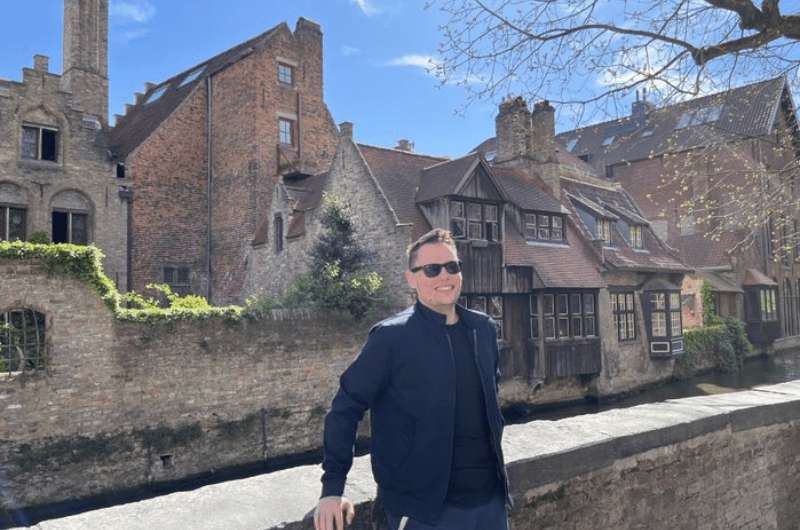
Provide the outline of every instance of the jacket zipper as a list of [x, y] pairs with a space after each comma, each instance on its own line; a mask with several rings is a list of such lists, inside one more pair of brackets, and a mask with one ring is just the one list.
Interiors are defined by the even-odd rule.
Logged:
[[484, 379], [484, 375], [481, 369], [478, 352], [478, 340], [477, 329], [473, 328], [473, 356], [483, 392], [485, 411], [491, 434], [492, 447], [495, 453], [497, 461], [496, 463], [501, 472], [501, 477], [503, 480], [503, 486], [506, 497], [508, 496], [508, 479], [504, 465], [501, 465], [501, 452], [498, 446], [499, 442], [496, 437], [495, 430], [495, 426], [492, 426], [491, 417], [489, 409], [488, 395], [486, 389], [486, 384]]

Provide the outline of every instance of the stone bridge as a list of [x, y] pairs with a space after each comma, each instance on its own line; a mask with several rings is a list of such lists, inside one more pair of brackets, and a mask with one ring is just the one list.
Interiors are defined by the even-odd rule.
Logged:
[[[692, 529], [800, 529], [800, 411], [800, 380], [741, 392], [673, 400], [553, 421], [538, 421], [507, 427], [504, 443], [516, 506], [512, 513], [512, 529], [577, 529]], [[319, 490], [319, 466], [306, 466], [201, 488], [41, 523], [35, 527], [43, 530], [112, 528], [119, 529], [280, 529], [305, 530], [313, 528], [308, 516]], [[381, 528], [383, 523], [373, 524], [371, 516], [376, 491], [367, 456], [356, 459], [347, 486], [347, 494], [358, 504], [354, 530]]]

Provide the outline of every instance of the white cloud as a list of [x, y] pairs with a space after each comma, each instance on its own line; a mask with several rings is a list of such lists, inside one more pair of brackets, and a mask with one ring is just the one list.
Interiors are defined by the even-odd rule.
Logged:
[[377, 7], [372, 3], [372, 0], [350, 0], [350, 3], [355, 5], [367, 16], [372, 16], [381, 12]]
[[342, 55], [345, 56], [350, 56], [359, 54], [361, 50], [359, 48], [347, 45], [342, 45], [340, 49]]
[[146, 23], [156, 14], [156, 7], [148, 0], [114, 0], [110, 6], [110, 16], [124, 23]]
[[449, 85], [471, 85], [483, 83], [485, 79], [478, 75], [473, 74], [463, 75], [448, 75], [445, 79], [444, 72], [444, 64], [440, 59], [432, 55], [414, 54], [407, 54], [384, 63], [388, 66], [412, 67], [421, 69], [428, 75]]
[[145, 28], [139, 28], [125, 31], [121, 34], [121, 42], [127, 43], [131, 41], [145, 36], [149, 33], [149, 29]]
[[386, 63], [389, 66], [408, 66], [421, 68], [425, 70], [429, 73], [433, 72], [437, 67], [441, 66], [441, 61], [434, 57], [429, 55], [412, 54], [408, 54], [391, 60]]

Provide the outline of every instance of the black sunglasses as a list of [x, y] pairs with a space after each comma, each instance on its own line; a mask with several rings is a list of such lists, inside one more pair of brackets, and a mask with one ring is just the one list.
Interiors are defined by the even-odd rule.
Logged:
[[451, 261], [441, 264], [429, 264], [412, 268], [410, 270], [413, 274], [421, 270], [422, 270], [427, 278], [434, 278], [438, 276], [443, 268], [450, 274], [454, 275], [461, 272], [461, 261]]

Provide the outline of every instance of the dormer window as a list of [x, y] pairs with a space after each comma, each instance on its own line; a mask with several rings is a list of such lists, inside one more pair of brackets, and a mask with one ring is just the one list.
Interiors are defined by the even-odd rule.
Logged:
[[499, 222], [499, 209], [497, 204], [488, 204], [469, 201], [451, 200], [449, 205], [450, 209], [450, 229], [454, 238], [464, 238], [474, 240], [501, 241], [502, 237]]
[[551, 241], [560, 242], [564, 242], [563, 216], [559, 214], [539, 213], [525, 213], [525, 235], [527, 240]]
[[611, 243], [611, 221], [607, 219], [603, 218], [596, 218], [597, 234], [597, 238], [602, 240], [605, 244], [610, 245]]
[[643, 227], [640, 225], [635, 225], [633, 224], [629, 226], [629, 241], [632, 248], [639, 250], [644, 249], [643, 236]]

